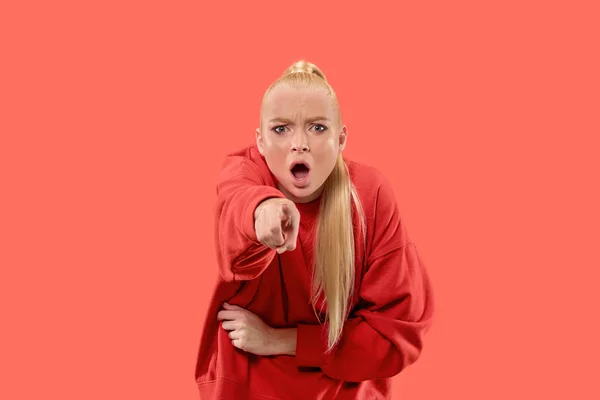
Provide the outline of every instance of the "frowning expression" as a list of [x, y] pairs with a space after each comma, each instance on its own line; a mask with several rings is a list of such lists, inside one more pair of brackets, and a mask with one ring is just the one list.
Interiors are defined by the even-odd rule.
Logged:
[[279, 183], [279, 188], [287, 198], [299, 203], [312, 201], [320, 195], [324, 182], [332, 171], [338, 158], [346, 143], [347, 131], [346, 126], [341, 126], [336, 105], [326, 89], [321, 87], [309, 88], [278, 85], [264, 99], [261, 110], [261, 127], [256, 131], [257, 145], [267, 164]]

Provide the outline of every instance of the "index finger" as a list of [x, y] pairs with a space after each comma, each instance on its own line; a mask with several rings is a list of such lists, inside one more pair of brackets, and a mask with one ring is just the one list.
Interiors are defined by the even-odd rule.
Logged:
[[218, 321], [225, 320], [234, 320], [238, 318], [241, 314], [241, 312], [236, 310], [220, 310], [217, 315], [217, 319]]
[[281, 207], [280, 215], [282, 220], [285, 221], [291, 218], [292, 214], [289, 205], [285, 203], [283, 203]]

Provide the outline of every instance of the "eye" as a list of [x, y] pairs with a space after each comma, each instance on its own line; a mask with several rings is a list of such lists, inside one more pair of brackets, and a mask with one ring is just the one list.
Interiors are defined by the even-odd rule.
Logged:
[[319, 132], [323, 132], [327, 130], [328, 128], [326, 126], [319, 124], [315, 124], [317, 125], [314, 125], [315, 130]]
[[285, 127], [284, 125], [280, 125], [280, 126], [273, 127], [272, 130], [273, 131], [279, 134], [285, 132]]

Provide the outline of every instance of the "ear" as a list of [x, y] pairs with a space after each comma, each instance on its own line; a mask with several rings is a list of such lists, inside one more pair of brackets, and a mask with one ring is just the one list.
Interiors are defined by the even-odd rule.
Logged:
[[341, 129], [339, 137], [339, 141], [340, 151], [343, 151], [346, 146], [347, 141], [348, 131], [346, 125], [343, 125], [342, 129]]
[[261, 131], [258, 127], [256, 130], [256, 141], [258, 149], [260, 153], [260, 154], [264, 156], [263, 149], [263, 144]]

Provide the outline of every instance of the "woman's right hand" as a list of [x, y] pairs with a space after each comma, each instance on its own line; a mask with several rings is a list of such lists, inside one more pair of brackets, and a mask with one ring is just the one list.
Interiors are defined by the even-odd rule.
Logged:
[[258, 240], [268, 247], [275, 250], [280, 254], [286, 251], [293, 251], [296, 247], [300, 218], [300, 214], [295, 204], [287, 199], [273, 198], [262, 201], [256, 209], [254, 214], [256, 235]]

